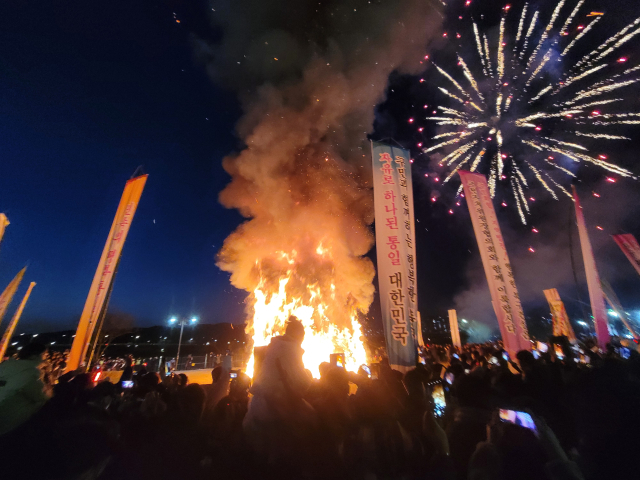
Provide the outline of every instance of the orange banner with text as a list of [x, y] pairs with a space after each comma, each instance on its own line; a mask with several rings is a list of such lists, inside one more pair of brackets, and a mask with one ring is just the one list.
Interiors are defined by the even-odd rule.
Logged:
[[115, 268], [119, 258], [148, 176], [142, 175], [127, 181], [112, 225], [81, 316], [67, 363], [66, 371], [76, 370], [83, 364], [93, 331], [103, 308], [108, 290], [113, 278]]
[[531, 350], [531, 345], [524, 315], [518, 294], [512, 269], [491, 199], [486, 179], [483, 175], [463, 171], [459, 171], [480, 253], [505, 349], [512, 358], [520, 350]]

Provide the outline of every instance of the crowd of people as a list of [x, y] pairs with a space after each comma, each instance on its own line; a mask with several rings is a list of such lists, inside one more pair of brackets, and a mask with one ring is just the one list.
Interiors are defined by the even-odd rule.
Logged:
[[[136, 371], [127, 364], [117, 385], [106, 380], [95, 384], [90, 373], [66, 373], [52, 385], [38, 365], [46, 351], [35, 343], [20, 351], [20, 358], [0, 363], [0, 436], [0, 470], [27, 479], [236, 479], [327, 479], [568, 480], [636, 477], [635, 456], [639, 446], [640, 408], [640, 357], [633, 349], [625, 359], [613, 347], [602, 353], [590, 343], [574, 349], [567, 341], [510, 356], [497, 343], [466, 345], [461, 349], [433, 346], [423, 349], [421, 362], [405, 373], [392, 369], [387, 361], [352, 373], [330, 362], [320, 365], [320, 378], [313, 379], [302, 363], [304, 329], [301, 323], [291, 318], [284, 335], [274, 338], [255, 368], [254, 380], [222, 363], [213, 369], [211, 385], [190, 384], [188, 375]], [[27, 372], [41, 388], [22, 389], [19, 398], [10, 394], [12, 379]]]

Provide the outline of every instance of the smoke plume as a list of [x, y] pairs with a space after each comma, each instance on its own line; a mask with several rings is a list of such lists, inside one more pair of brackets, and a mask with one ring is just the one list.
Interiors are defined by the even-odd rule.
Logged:
[[308, 296], [308, 285], [317, 285], [323, 292], [336, 291], [329, 319], [344, 328], [350, 308], [366, 312], [373, 299], [375, 270], [370, 260], [364, 257], [375, 241], [369, 226], [374, 219], [369, 146], [366, 138], [373, 125], [375, 106], [382, 101], [390, 72], [419, 72], [428, 40], [437, 33], [442, 18], [435, 4], [424, 0], [346, 0], [335, 1], [235, 0], [222, 9], [216, 7], [212, 16], [222, 32], [221, 41], [213, 45], [196, 40], [197, 52], [206, 62], [209, 73], [219, 83], [237, 89], [245, 113], [236, 129], [246, 148], [223, 159], [224, 169], [233, 177], [218, 199], [226, 208], [237, 208], [246, 219], [226, 240], [218, 256], [218, 266], [231, 274], [231, 284], [252, 293], [261, 281], [270, 283], [265, 290], [278, 291], [278, 281], [288, 269], [296, 270], [286, 287], [287, 295]]

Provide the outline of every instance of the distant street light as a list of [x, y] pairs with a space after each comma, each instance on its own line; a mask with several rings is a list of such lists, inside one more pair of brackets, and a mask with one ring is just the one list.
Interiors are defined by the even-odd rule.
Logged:
[[184, 326], [187, 324], [195, 324], [199, 320], [195, 316], [188, 320], [185, 318], [179, 319], [174, 316], [169, 319], [169, 323], [173, 325], [174, 324], [179, 323], [181, 327], [179, 339], [179, 343], [176, 358], [176, 369], [178, 368], [181, 343], [183, 332]]

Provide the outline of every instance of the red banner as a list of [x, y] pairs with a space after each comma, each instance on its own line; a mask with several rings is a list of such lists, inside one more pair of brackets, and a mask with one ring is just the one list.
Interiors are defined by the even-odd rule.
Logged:
[[67, 363], [66, 371], [75, 370], [83, 364], [94, 328], [104, 305], [107, 293], [113, 277], [115, 268], [119, 258], [140, 198], [148, 176], [143, 175], [132, 179], [127, 182], [110, 231], [83, 310], [72, 346]]
[[512, 269], [491, 199], [486, 179], [483, 175], [460, 170], [459, 174], [461, 178], [474, 230], [478, 244], [494, 307], [502, 336], [504, 347], [513, 358], [519, 350], [530, 350], [531, 346], [524, 315], [518, 294]]
[[576, 216], [584, 263], [591, 306], [599, 347], [604, 350], [609, 340], [609, 336], [608, 325], [604, 300], [601, 284], [588, 234], [586, 228], [584, 218], [575, 186], [572, 186], [576, 212]]
[[640, 274], [640, 246], [637, 241], [635, 237], [631, 234], [621, 234], [619, 235], [614, 235], [612, 236], [614, 240], [618, 245], [639, 274]]

